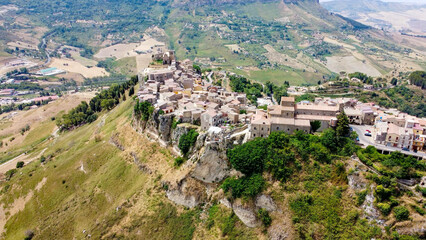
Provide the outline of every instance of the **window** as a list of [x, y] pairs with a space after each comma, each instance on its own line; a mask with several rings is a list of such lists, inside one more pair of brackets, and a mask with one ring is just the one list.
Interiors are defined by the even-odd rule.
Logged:
[[277, 130], [279, 130], [279, 127], [277, 127]]
[[256, 130], [256, 127], [254, 127], [254, 130]]
[[254, 137], [256, 137], [256, 134], [253, 134]]

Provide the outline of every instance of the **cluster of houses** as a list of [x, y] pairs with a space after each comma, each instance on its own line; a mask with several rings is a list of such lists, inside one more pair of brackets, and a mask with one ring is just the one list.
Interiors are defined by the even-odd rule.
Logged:
[[202, 131], [208, 131], [211, 127], [224, 129], [245, 126], [249, 133], [249, 138], [266, 137], [273, 131], [283, 131], [289, 133], [300, 130], [308, 133], [312, 131], [311, 123], [318, 120], [321, 124], [317, 132], [337, 125], [337, 117], [343, 110], [348, 117], [351, 124], [366, 125], [372, 125], [376, 130], [373, 137], [376, 143], [394, 147], [411, 149], [416, 151], [423, 149], [425, 140], [426, 121], [404, 114], [395, 114], [372, 103], [363, 103], [351, 98], [317, 98], [313, 101], [303, 101], [296, 103], [295, 97], [282, 97], [279, 104], [275, 104], [268, 98], [257, 99], [267, 105], [266, 110], [260, 109], [253, 105], [249, 104], [245, 94], [227, 91], [224, 87], [214, 85], [210, 76], [203, 76], [193, 68], [193, 63], [189, 60], [179, 62], [175, 61], [173, 51], [153, 56], [156, 61], [163, 60], [163, 66], [152, 66], [146, 69], [139, 75], [141, 86], [137, 94], [140, 101], [148, 101], [155, 107], [162, 110], [166, 114], [173, 114], [180, 122], [200, 125]]
[[252, 138], [259, 137], [267, 137], [271, 132], [278, 131], [283, 131], [290, 134], [297, 130], [301, 130], [305, 132], [311, 132], [311, 122], [317, 121], [321, 123], [320, 127], [317, 131], [321, 131], [327, 128], [336, 126], [337, 122], [337, 115], [344, 111], [348, 116], [351, 123], [362, 124], [373, 124], [375, 117], [374, 112], [370, 105], [361, 103], [356, 100], [347, 98], [334, 99], [328, 98], [316, 98], [314, 102], [306, 101], [302, 101], [296, 104], [294, 97], [282, 97], [279, 105], [272, 105], [268, 106], [267, 110], [257, 110], [255, 114], [251, 117], [251, 128], [250, 132]]
[[[224, 127], [228, 124], [232, 124], [247, 123], [248, 118], [247, 112], [254, 112], [256, 108], [247, 104], [247, 99], [245, 94], [232, 92], [227, 91], [221, 87], [213, 85], [210, 79], [202, 79], [201, 75], [194, 70], [192, 61], [187, 60], [177, 63], [173, 58], [173, 52], [165, 52], [163, 62], [168, 68], [147, 68], [140, 74], [141, 86], [137, 94], [140, 101], [147, 101], [154, 105], [157, 109], [161, 109], [166, 114], [174, 114], [180, 122], [200, 125], [202, 130], [207, 130], [211, 127]], [[161, 60], [160, 56], [156, 55], [155, 60]]]
[[409, 151], [423, 151], [426, 139], [426, 120], [411, 116], [405, 113], [401, 113], [396, 110], [388, 110], [386, 111], [380, 111], [376, 119], [372, 136], [375, 142], [389, 147], [393, 147]]

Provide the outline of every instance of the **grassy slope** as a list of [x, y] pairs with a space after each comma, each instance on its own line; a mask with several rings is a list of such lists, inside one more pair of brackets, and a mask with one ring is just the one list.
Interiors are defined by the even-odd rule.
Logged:
[[[57, 140], [49, 142], [50, 146], [44, 155], [54, 155], [44, 166], [36, 161], [23, 168], [11, 181], [2, 183], [1, 203], [6, 207], [12, 207], [18, 198], [24, 198], [30, 191], [34, 194], [26, 205], [24, 210], [11, 217], [6, 224], [6, 239], [23, 239], [25, 230], [32, 229], [36, 234], [36, 239], [61, 239], [84, 238], [83, 229], [96, 240], [103, 236], [114, 238], [121, 236], [134, 239], [149, 235], [154, 239], [189, 239], [194, 235], [204, 235], [203, 227], [198, 228], [200, 210], [187, 210], [173, 205], [166, 199], [160, 182], [161, 176], [172, 170], [172, 157], [168, 150], [160, 148], [157, 143], [152, 143], [139, 135], [129, 126], [132, 109], [132, 100], [128, 100], [109, 113], [105, 119], [105, 125], [102, 126], [102, 117], [94, 123], [63, 134]], [[135, 152], [141, 161], [152, 168], [153, 174], [149, 175], [141, 171], [132, 162], [131, 152]], [[249, 236], [254, 234], [239, 222], [230, 232], [237, 235]], [[110, 137], [115, 134], [126, 149], [122, 152], [108, 142]], [[219, 225], [230, 216], [230, 210], [221, 209], [225, 213], [214, 217]], [[47, 179], [45, 185], [38, 191], [33, 191], [43, 178]], [[212, 235], [220, 236], [219, 226], [209, 230]], [[81, 164], [86, 172], [81, 170]]]

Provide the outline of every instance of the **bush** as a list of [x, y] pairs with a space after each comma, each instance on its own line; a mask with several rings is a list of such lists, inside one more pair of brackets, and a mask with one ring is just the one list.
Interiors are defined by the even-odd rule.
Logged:
[[421, 193], [423, 197], [426, 197], [426, 188], [424, 187], [420, 187], [418, 184], [415, 189], [416, 191]]
[[426, 211], [422, 208], [416, 205], [411, 205], [412, 208], [418, 213], [422, 216], [426, 214]]
[[382, 214], [386, 216], [389, 215], [389, 214], [391, 210], [391, 206], [389, 204], [385, 203], [378, 203], [377, 205], [378, 209], [382, 212]]
[[272, 221], [271, 217], [269, 215], [268, 211], [262, 208], [263, 209], [259, 209], [258, 213], [258, 217], [261, 221], [262, 223], [265, 227], [269, 227], [271, 225]]
[[177, 119], [173, 118], [171, 126], [172, 129], [176, 129], [178, 124], [180, 124], [178, 123], [180, 122], [175, 120]]
[[184, 134], [180, 137], [178, 146], [184, 156], [188, 156], [187, 155], [190, 149], [195, 143], [199, 134], [196, 130], [192, 129], [185, 134]]
[[17, 171], [16, 169], [13, 169], [9, 170], [5, 173], [6, 179], [6, 180], [10, 180]]
[[46, 158], [43, 154], [40, 158], [40, 162], [42, 163], [46, 161]]
[[186, 160], [182, 157], [178, 157], [174, 159], [174, 166], [177, 167], [181, 166], [185, 161]]
[[385, 189], [382, 185], [378, 185], [376, 188], [375, 193], [377, 198], [379, 202], [382, 202], [389, 199], [392, 193], [390, 189], [386, 188]]
[[23, 167], [25, 163], [23, 161], [19, 161], [18, 163], [17, 161], [16, 168], [22, 168]]
[[254, 174], [254, 175], [237, 179], [233, 177], [231, 178], [226, 179], [221, 186], [222, 189], [226, 192], [232, 191], [232, 195], [234, 198], [245, 197], [253, 197], [260, 193], [263, 189], [265, 182], [263, 178], [260, 174]]
[[257, 138], [244, 144], [236, 146], [232, 149], [227, 152], [227, 155], [230, 162], [235, 169], [247, 175], [249, 175], [257, 173], [261, 173], [263, 170], [264, 162], [266, 154], [267, 154], [265, 140], [262, 138]]
[[330, 153], [326, 147], [319, 143], [315, 143], [311, 144], [311, 153], [314, 159], [319, 162], [326, 163], [330, 163]]
[[395, 207], [394, 210], [395, 217], [397, 221], [401, 221], [408, 220], [409, 218], [409, 213], [408, 209], [404, 206], [397, 206], [399, 207]]
[[368, 194], [367, 190], [363, 190], [363, 191], [356, 193], [357, 197], [357, 205], [360, 206], [363, 204], [366, 198], [367, 192]]

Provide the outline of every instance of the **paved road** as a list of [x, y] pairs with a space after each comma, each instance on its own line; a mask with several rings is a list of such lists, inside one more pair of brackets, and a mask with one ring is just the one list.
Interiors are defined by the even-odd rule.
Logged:
[[373, 126], [365, 125], [350, 125], [354, 131], [358, 134], [359, 139], [359, 143], [365, 146], [366, 147], [370, 145], [371, 145], [379, 149], [392, 152], [395, 151], [400, 151], [400, 152], [405, 154], [423, 158], [426, 159], [426, 154], [422, 152], [419, 152], [415, 153], [411, 151], [402, 151], [402, 149], [393, 147], [389, 147], [384, 145], [378, 144], [375, 143], [372, 136], [371, 137], [365, 136], [366, 130], [370, 130], [373, 134]]
[[207, 75], [207, 77], [211, 84], [212, 82], [213, 84], [213, 81], [211, 77], [212, 77], [213, 73], [213, 71], [211, 72]]

